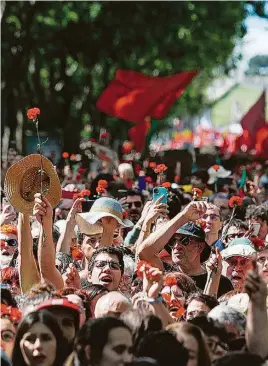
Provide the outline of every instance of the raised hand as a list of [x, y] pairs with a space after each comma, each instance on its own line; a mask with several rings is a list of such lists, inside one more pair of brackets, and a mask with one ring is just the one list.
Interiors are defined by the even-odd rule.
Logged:
[[4, 206], [3, 210], [0, 216], [0, 225], [10, 224], [10, 223], [16, 219], [16, 214], [12, 206], [8, 204], [9, 205]]
[[256, 258], [255, 257], [252, 261], [252, 270], [249, 271], [246, 278], [245, 285], [245, 290], [248, 294], [250, 298], [250, 299], [255, 306], [259, 306], [262, 307], [266, 304], [267, 290], [267, 286], [263, 279], [259, 273], [257, 265]]
[[76, 199], [71, 208], [69, 212], [67, 217], [67, 221], [75, 219], [75, 215], [82, 212], [82, 202], [86, 201], [83, 199], [85, 198], [79, 198], [77, 199]]
[[81, 287], [81, 283], [78, 271], [73, 263], [71, 263], [68, 268], [66, 272], [64, 273], [62, 277], [64, 282], [64, 286], [67, 287], [72, 287], [78, 289], [82, 288]]
[[207, 206], [205, 202], [201, 201], [192, 201], [186, 206], [182, 212], [183, 212], [184, 216], [187, 221], [195, 221], [199, 219], [204, 215], [207, 210]]
[[208, 273], [212, 273], [217, 276], [217, 277], [221, 275], [222, 271], [222, 257], [219, 248], [216, 248], [216, 254], [213, 253], [210, 257], [210, 258], [206, 264], [206, 268]]
[[157, 298], [162, 289], [163, 285], [163, 273], [159, 269], [154, 267], [150, 267], [150, 268], [143, 271], [143, 290], [147, 295], [150, 298]]
[[34, 197], [35, 197], [35, 202], [33, 211], [33, 215], [36, 217], [37, 221], [41, 223], [43, 225], [48, 224], [52, 224], [53, 212], [52, 207], [48, 200], [43, 196], [39, 193], [36, 193]]
[[158, 217], [167, 217], [168, 213], [169, 213], [167, 204], [161, 203], [161, 201], [164, 196], [160, 196], [155, 202], [151, 201], [146, 203], [146, 206], [148, 203], [148, 209], [144, 221], [148, 223], [154, 223]]

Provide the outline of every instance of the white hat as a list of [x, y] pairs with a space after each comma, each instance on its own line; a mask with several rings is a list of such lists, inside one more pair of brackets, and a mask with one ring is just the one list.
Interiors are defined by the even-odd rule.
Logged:
[[207, 183], [210, 184], [214, 184], [217, 180], [219, 178], [225, 178], [229, 177], [232, 173], [231, 171], [225, 170], [226, 169], [222, 166], [218, 165], [214, 165], [208, 169], [209, 178]]

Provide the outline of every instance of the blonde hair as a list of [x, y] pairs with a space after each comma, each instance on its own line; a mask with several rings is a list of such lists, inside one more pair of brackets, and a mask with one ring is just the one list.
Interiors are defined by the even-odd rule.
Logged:
[[119, 174], [121, 179], [125, 180], [130, 179], [132, 180], [134, 177], [134, 173], [132, 165], [127, 163], [123, 163], [118, 166], [118, 168]]

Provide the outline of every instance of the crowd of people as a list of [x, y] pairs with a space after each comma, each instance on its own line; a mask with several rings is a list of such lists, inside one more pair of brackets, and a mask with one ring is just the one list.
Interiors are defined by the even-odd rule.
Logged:
[[268, 164], [258, 162], [228, 172], [222, 165], [215, 165], [207, 170], [196, 168], [191, 175], [182, 181], [175, 174], [171, 182], [167, 181], [166, 166], [150, 161], [136, 169], [133, 163], [123, 163], [111, 173], [108, 162], [103, 163], [102, 171], [90, 176], [86, 168], [72, 169], [65, 156], [66, 165], [58, 175], [50, 160], [37, 153], [13, 162], [7, 171], [2, 186], [1, 215], [1, 261], [0, 265], [1, 287], [1, 361], [3, 365], [27, 366], [121, 366], [125, 365], [200, 366], [268, 365], [268, 305], [267, 296], [268, 274]]

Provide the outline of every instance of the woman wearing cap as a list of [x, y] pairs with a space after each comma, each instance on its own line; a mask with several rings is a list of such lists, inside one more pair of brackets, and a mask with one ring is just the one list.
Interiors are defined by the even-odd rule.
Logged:
[[58, 366], [63, 364], [65, 357], [64, 347], [65, 343], [61, 330], [55, 318], [45, 310], [30, 313], [24, 317], [18, 327], [12, 357], [13, 366], [35, 366], [39, 365], [46, 366]]

